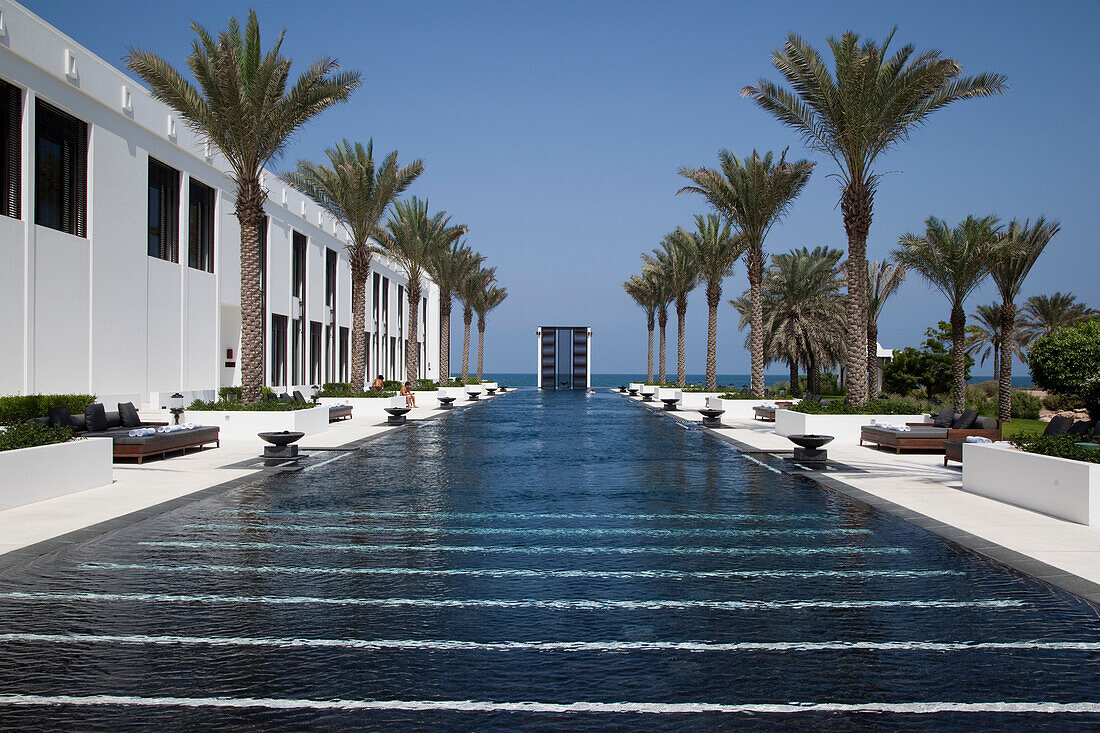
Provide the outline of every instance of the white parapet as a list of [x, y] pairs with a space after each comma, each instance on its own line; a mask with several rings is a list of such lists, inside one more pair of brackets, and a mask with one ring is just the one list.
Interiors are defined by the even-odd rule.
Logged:
[[635, 383], [633, 382], [628, 384], [628, 389], [639, 390], [643, 387], [642, 383]]
[[[297, 410], [263, 411], [186, 411], [181, 422], [192, 422], [203, 425], [221, 427], [220, 436], [222, 440], [231, 439], [254, 439], [259, 442], [258, 433], [286, 431], [304, 433], [308, 435], [325, 431], [329, 426], [329, 405], [321, 404], [316, 407]], [[353, 399], [344, 399], [343, 403], [351, 403]], [[387, 403], [384, 398], [380, 402]]]
[[963, 447], [963, 489], [969, 492], [1073, 522], [1088, 525], [1100, 525], [1100, 464], [1091, 463], [1021, 451], [1009, 446], [967, 443]]
[[650, 385], [642, 384], [639, 388], [639, 394], [644, 395], [654, 395], [658, 389], [655, 385]]
[[900, 415], [833, 415], [811, 414], [788, 410], [776, 409], [775, 431], [778, 435], [785, 436], [796, 434], [821, 434], [833, 436], [836, 443], [858, 444], [860, 440], [861, 427], [876, 423], [886, 423], [900, 425], [908, 423], [922, 423], [929, 422], [929, 418], [923, 414]]
[[689, 392], [680, 390], [680, 400], [677, 406], [681, 409], [690, 410], [698, 410], [707, 408], [707, 400], [716, 396], [721, 393], [715, 392]]
[[[776, 407], [776, 401], [765, 399], [722, 399], [716, 396], [709, 396], [707, 400], [707, 407], [714, 409], [721, 409], [725, 411], [720, 420], [726, 422], [732, 422], [748, 420], [755, 420], [754, 408], [758, 406]], [[793, 401], [797, 403], [798, 399]]]
[[441, 387], [436, 392], [431, 395], [437, 398], [440, 397], [451, 397], [458, 401], [466, 399], [467, 397], [466, 389], [462, 387]]
[[681, 389], [674, 387], [656, 387], [655, 396], [657, 400], [674, 399], [680, 399]]
[[63, 443], [18, 449], [0, 452], [0, 510], [16, 507], [112, 483], [113, 441], [109, 438], [89, 438]]

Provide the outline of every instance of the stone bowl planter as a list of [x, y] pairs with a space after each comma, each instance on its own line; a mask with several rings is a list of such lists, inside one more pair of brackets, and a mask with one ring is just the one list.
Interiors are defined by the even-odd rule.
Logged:
[[702, 423], [704, 427], [721, 427], [721, 422], [720, 417], [725, 411], [721, 409], [713, 409], [706, 408], [698, 410], [702, 416]]
[[388, 407], [384, 409], [389, 415], [387, 422], [388, 425], [401, 425], [406, 423], [406, 414], [412, 410], [408, 407]]
[[834, 440], [833, 436], [826, 435], [806, 434], [793, 434], [786, 437], [800, 447], [810, 449], [816, 449], [825, 445]]
[[299, 440], [306, 434], [302, 432], [282, 431], [276, 432], [262, 432], [258, 433], [258, 437], [267, 442], [278, 447], [283, 447]]

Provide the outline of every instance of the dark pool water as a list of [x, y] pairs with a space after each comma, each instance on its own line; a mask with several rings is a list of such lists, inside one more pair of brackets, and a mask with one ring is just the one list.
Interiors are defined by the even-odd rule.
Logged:
[[916, 527], [744, 459], [731, 447], [613, 395], [547, 394], [524, 390], [388, 436], [347, 457], [200, 500], [5, 571], [0, 576], [0, 730], [172, 729], [458, 729], [558, 730], [719, 729], [1004, 729], [1100, 726], [1100, 627], [1095, 609], [1071, 596], [971, 556]]

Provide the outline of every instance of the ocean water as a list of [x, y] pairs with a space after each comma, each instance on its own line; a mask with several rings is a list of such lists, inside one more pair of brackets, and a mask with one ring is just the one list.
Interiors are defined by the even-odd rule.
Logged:
[[[613, 388], [630, 382], [645, 381], [645, 374], [633, 374], [625, 373], [613, 374], [592, 374], [592, 387], [597, 388]], [[537, 375], [533, 373], [486, 373], [483, 378], [510, 386], [537, 386]], [[719, 374], [716, 382], [723, 387], [731, 386], [736, 389], [750, 384], [750, 376], [746, 374]], [[1013, 376], [1013, 386], [1017, 388], [1029, 388], [1034, 386], [1030, 375]], [[790, 379], [788, 374], [765, 374], [765, 384], [769, 386], [779, 382], [786, 382]], [[705, 383], [705, 374], [687, 374], [688, 383]], [[968, 381], [973, 384], [994, 379], [994, 376], [974, 376]], [[668, 373], [667, 379], [674, 382], [676, 378], [674, 373]]]
[[606, 391], [546, 393], [526, 388], [387, 435], [360, 449], [203, 498], [0, 570], [0, 730], [502, 730], [513, 731], [760, 730], [967, 730], [1096, 729], [1100, 724], [1100, 629], [1096, 609], [1068, 594], [968, 553], [912, 525], [743, 456], [729, 445]]

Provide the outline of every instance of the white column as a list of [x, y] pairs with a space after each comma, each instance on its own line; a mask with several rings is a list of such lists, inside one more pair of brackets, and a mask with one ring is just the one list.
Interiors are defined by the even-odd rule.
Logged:
[[591, 327], [587, 328], [586, 343], [586, 366], [587, 370], [586, 379], [586, 389], [591, 389], [592, 355], [591, 346], [592, 332]]
[[542, 368], [541, 364], [542, 360], [542, 330], [541, 327], [536, 329], [537, 351], [536, 365], [537, 383], [537, 388], [542, 390]]

